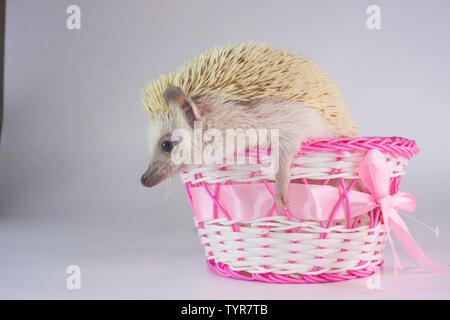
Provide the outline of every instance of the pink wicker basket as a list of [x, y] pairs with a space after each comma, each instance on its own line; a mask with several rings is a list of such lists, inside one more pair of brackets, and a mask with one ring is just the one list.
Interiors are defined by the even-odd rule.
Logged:
[[[290, 209], [282, 211], [276, 208], [273, 189], [273, 175], [262, 170], [265, 160], [263, 155], [257, 154], [257, 164], [233, 165], [212, 165], [198, 168], [182, 174], [188, 196], [195, 213], [200, 210], [210, 217], [199, 220], [197, 214], [194, 220], [205, 251], [208, 266], [223, 276], [246, 280], [256, 280], [275, 283], [312, 283], [347, 280], [370, 275], [383, 264], [383, 251], [388, 238], [382, 212], [379, 206], [353, 217], [349, 196], [360, 183], [359, 167], [361, 159], [370, 150], [378, 150], [383, 154], [389, 169], [389, 194], [396, 194], [408, 160], [419, 151], [414, 141], [397, 137], [385, 138], [384, 137], [359, 138], [319, 139], [303, 145], [291, 168], [292, 181], [290, 185], [291, 202], [304, 207], [303, 198], [291, 193], [293, 185], [307, 187], [314, 185], [329, 186], [338, 190], [338, 195], [325, 220], [320, 221], [296, 218]], [[257, 203], [247, 192], [247, 188], [259, 188], [261, 194], [265, 194], [264, 203]], [[255, 209], [261, 214], [253, 219], [242, 219], [242, 211]], [[230, 195], [235, 198], [230, 204]]]

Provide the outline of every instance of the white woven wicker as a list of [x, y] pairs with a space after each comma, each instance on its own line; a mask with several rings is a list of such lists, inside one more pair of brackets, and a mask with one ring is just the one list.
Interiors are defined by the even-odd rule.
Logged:
[[[291, 168], [291, 180], [305, 178], [323, 180], [342, 178], [347, 179], [358, 179], [358, 167], [363, 153], [343, 152], [339, 161], [336, 158], [336, 154], [331, 152], [321, 152], [317, 153], [307, 153], [304, 155], [296, 157]], [[274, 180], [274, 173], [268, 170], [270, 162], [269, 156], [260, 156], [260, 163], [250, 164], [234, 164], [226, 166], [227, 170], [219, 170], [226, 165], [210, 165], [206, 167], [199, 167], [181, 174], [182, 181], [185, 183], [197, 183], [206, 182], [210, 184], [225, 182], [231, 180], [234, 182], [240, 182], [259, 181], [263, 179]], [[395, 177], [405, 174], [404, 168], [408, 161], [406, 157], [399, 157], [395, 158], [389, 154], [385, 154], [387, 160], [391, 171], [391, 177]], [[334, 169], [335, 173], [329, 174]], [[255, 175], [251, 176], [252, 172]]]
[[[239, 221], [239, 232], [232, 230], [231, 225], [234, 223], [223, 219], [212, 220], [203, 224], [202, 228], [197, 228], [202, 243], [205, 247], [205, 254], [207, 259], [226, 264], [234, 271], [244, 271], [250, 273], [263, 273], [315, 275], [325, 273], [344, 273], [349, 270], [357, 270], [380, 264], [382, 260], [386, 236], [384, 226], [379, 223], [373, 228], [369, 228], [368, 221], [363, 220], [359, 227], [349, 229], [342, 225], [335, 225], [329, 228], [322, 228], [319, 223], [310, 221], [306, 222], [290, 221], [285, 217], [273, 217], [249, 221]], [[301, 228], [301, 232], [285, 232], [294, 228]], [[323, 233], [329, 234], [325, 239], [320, 238]], [[316, 257], [322, 257], [319, 261]]]

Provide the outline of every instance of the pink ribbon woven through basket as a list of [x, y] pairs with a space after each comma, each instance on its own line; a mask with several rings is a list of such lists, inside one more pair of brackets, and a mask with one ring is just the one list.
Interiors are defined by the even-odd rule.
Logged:
[[346, 280], [370, 275], [383, 264], [383, 250], [387, 239], [393, 251], [395, 260], [395, 271], [402, 268], [392, 241], [392, 234], [396, 236], [404, 248], [415, 261], [438, 270], [415, 242], [406, 225], [396, 211], [401, 210], [412, 212], [415, 208], [415, 197], [398, 190], [405, 163], [419, 150], [414, 141], [397, 137], [386, 138], [372, 137], [368, 138], [347, 138], [315, 140], [303, 145], [291, 169], [292, 182], [289, 186], [290, 204], [288, 209], [280, 210], [275, 206], [273, 177], [262, 174], [258, 155], [258, 163], [246, 171], [236, 171], [236, 166], [202, 167], [194, 173], [186, 172], [182, 175], [193, 210], [198, 231], [205, 249], [208, 265], [221, 275], [240, 279], [282, 283], [308, 283]]

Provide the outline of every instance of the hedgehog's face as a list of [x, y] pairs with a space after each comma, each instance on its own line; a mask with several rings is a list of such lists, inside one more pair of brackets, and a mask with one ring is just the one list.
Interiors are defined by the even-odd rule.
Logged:
[[190, 148], [192, 144], [193, 132], [193, 122], [200, 119], [198, 109], [190, 98], [185, 94], [183, 90], [177, 87], [169, 87], [164, 93], [164, 99], [171, 109], [167, 116], [157, 116], [150, 119], [148, 135], [148, 139], [150, 154], [150, 163], [148, 168], [141, 178], [142, 185], [149, 187], [154, 186], [184, 169], [187, 164], [179, 161], [177, 157], [177, 147], [181, 147], [181, 143]]

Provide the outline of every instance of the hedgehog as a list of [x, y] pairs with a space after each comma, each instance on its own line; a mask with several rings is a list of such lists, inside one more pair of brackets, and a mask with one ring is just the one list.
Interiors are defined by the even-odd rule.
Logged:
[[275, 183], [275, 199], [277, 207], [285, 209], [289, 206], [288, 186], [290, 181], [290, 167], [302, 144], [308, 140], [318, 138], [353, 137], [357, 135], [357, 129], [344, 100], [336, 84], [327, 72], [313, 61], [296, 53], [279, 48], [275, 48], [265, 43], [244, 43], [212, 48], [196, 58], [154, 81], [149, 82], [142, 91], [141, 106], [149, 116], [149, 128], [148, 139], [150, 151], [150, 164], [141, 179], [142, 186], [151, 187], [180, 172], [189, 169], [191, 165], [175, 163], [171, 159], [171, 155], [178, 142], [171, 139], [171, 134], [179, 127], [192, 133], [196, 121], [200, 122], [202, 128], [214, 128], [224, 132], [227, 128], [256, 129], [264, 128], [268, 129], [275, 128], [279, 130], [279, 150], [278, 169], [274, 175]]

